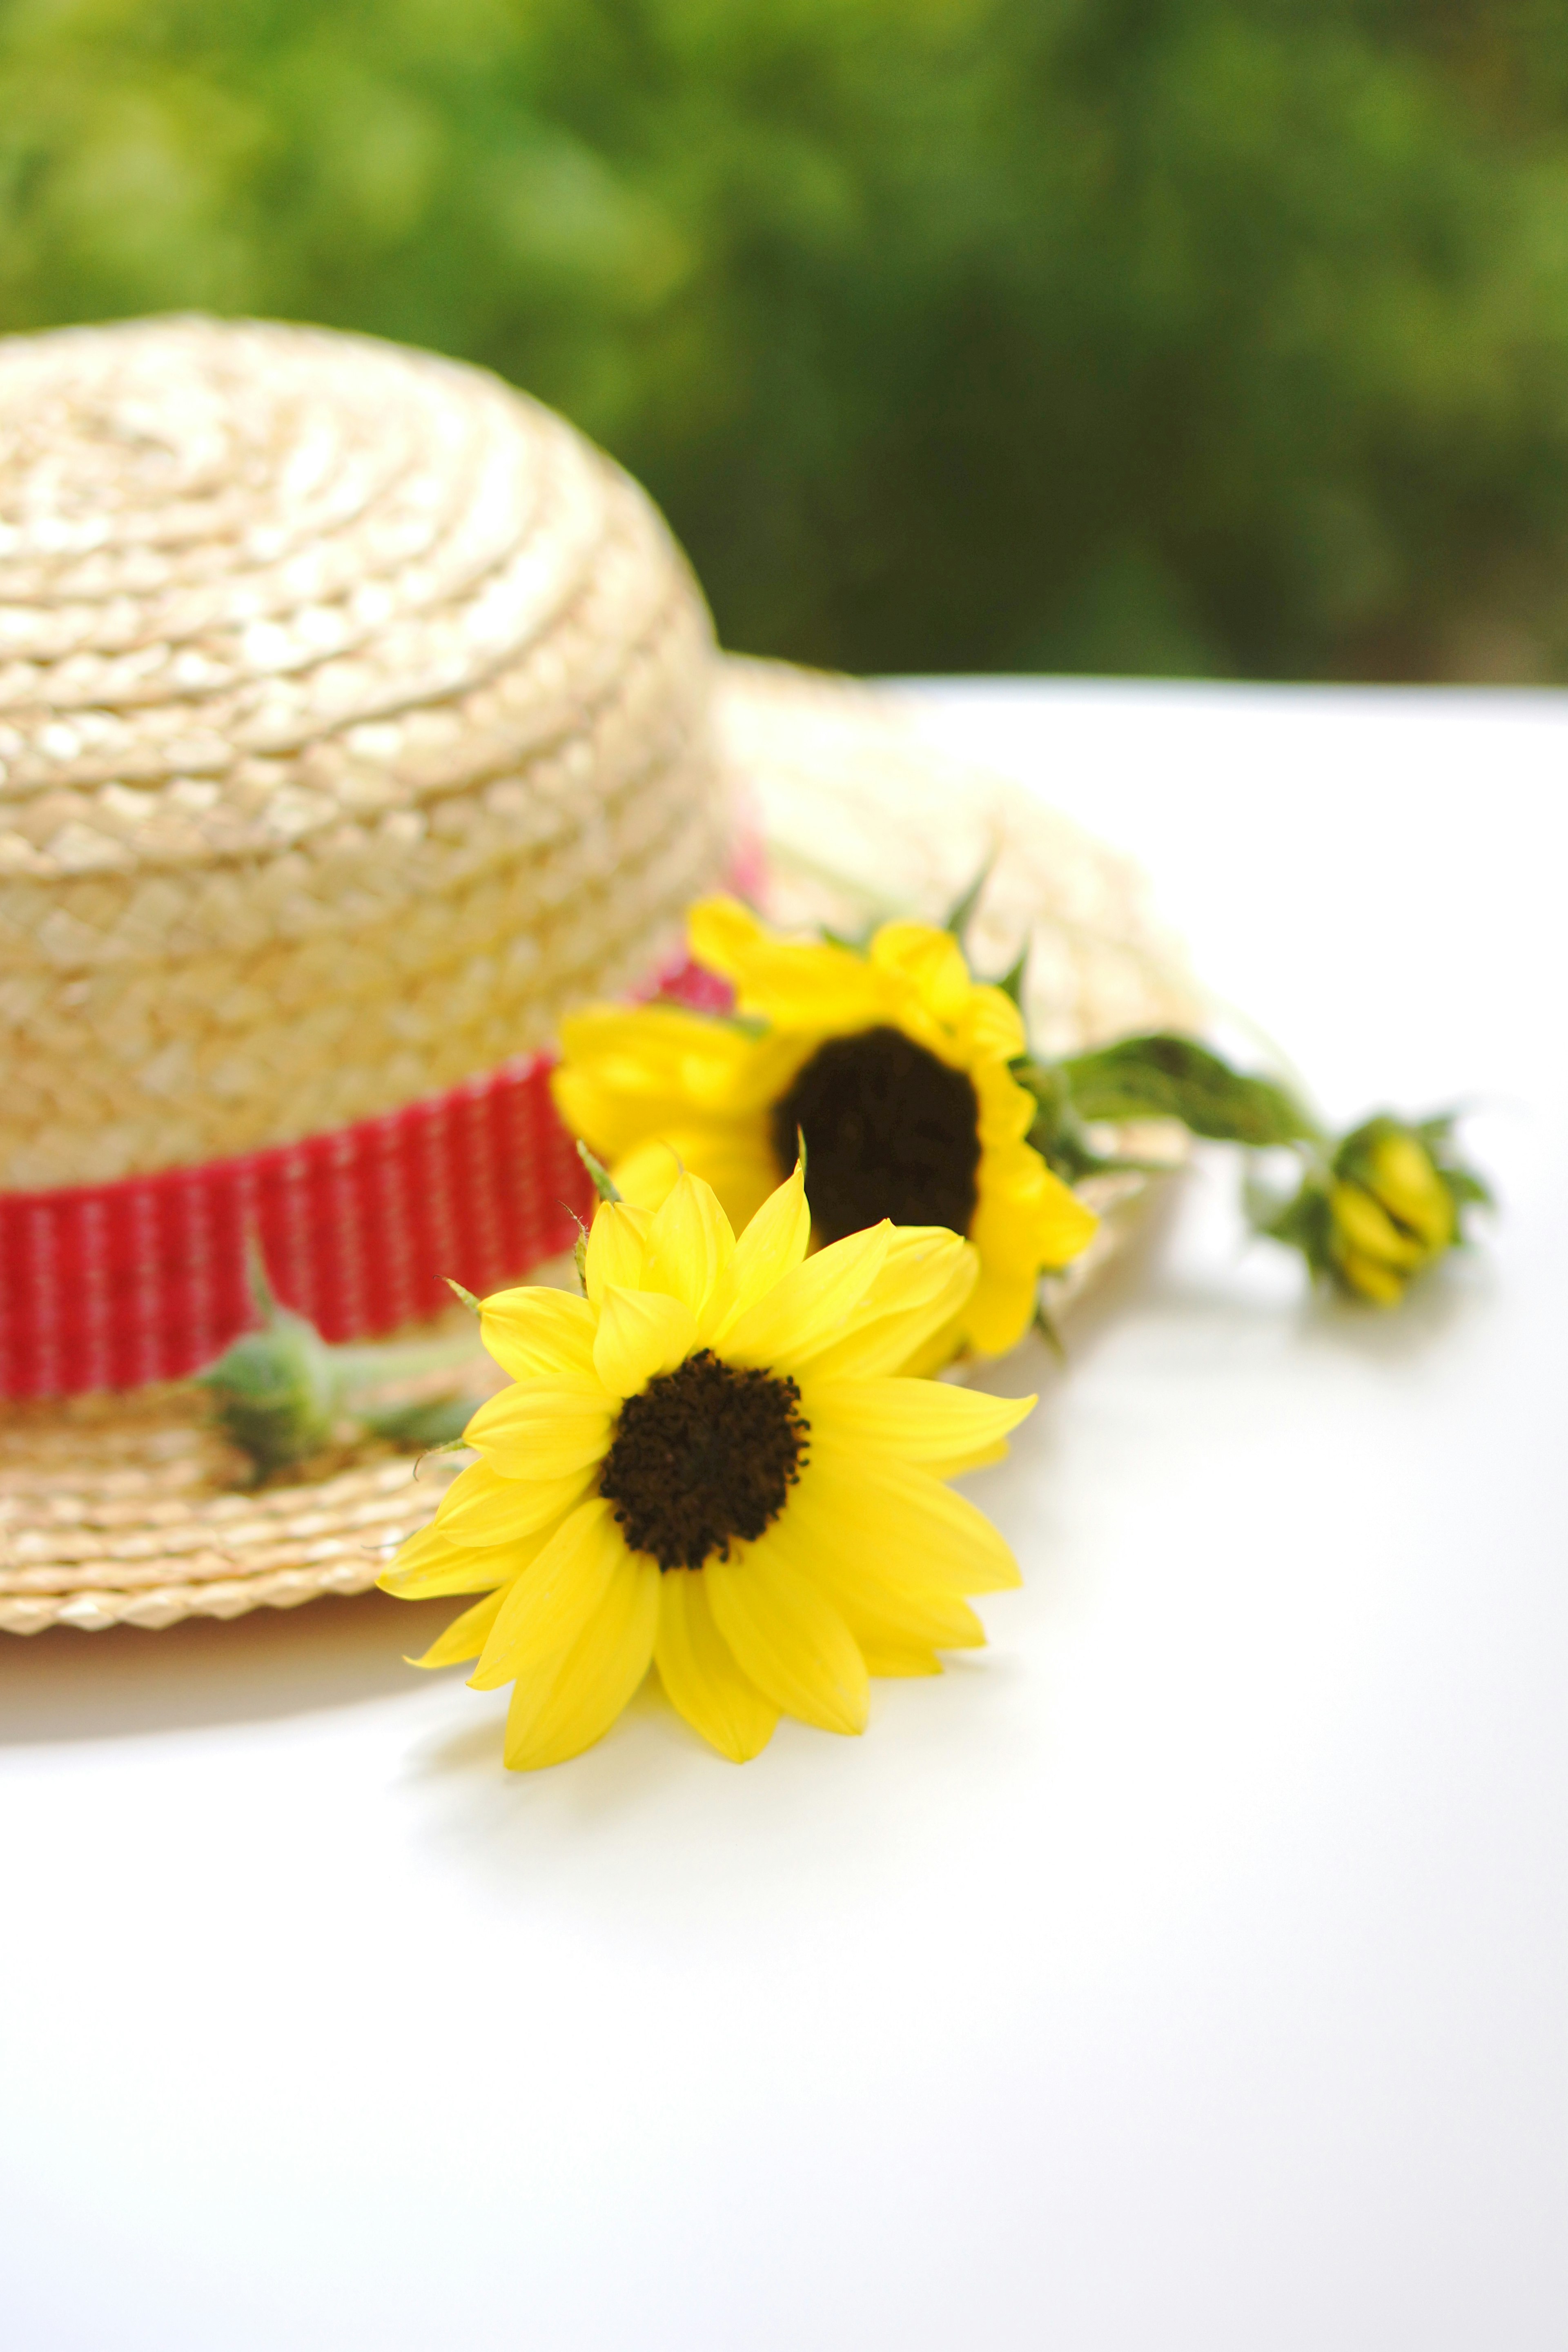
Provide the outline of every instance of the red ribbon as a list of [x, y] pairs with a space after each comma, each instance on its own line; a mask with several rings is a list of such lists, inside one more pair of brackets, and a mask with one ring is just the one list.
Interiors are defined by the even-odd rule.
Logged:
[[[198, 1371], [256, 1319], [247, 1274], [247, 1237], [257, 1236], [276, 1293], [332, 1341], [381, 1335], [449, 1305], [448, 1275], [481, 1297], [572, 1245], [592, 1203], [592, 1187], [550, 1098], [548, 1055], [529, 1056], [402, 1109], [290, 1145], [100, 1185], [0, 1195], [0, 1395], [19, 1398], [127, 1388]], [[662, 994], [710, 1009], [729, 1002], [723, 984], [689, 963], [665, 983]]]

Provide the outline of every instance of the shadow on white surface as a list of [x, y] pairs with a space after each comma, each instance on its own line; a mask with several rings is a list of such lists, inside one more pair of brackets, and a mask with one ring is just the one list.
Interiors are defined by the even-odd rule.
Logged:
[[416, 1679], [404, 1660], [426, 1648], [453, 1612], [452, 1602], [409, 1603], [371, 1591], [353, 1598], [316, 1600], [291, 1612], [260, 1610], [230, 1622], [192, 1619], [154, 1634], [124, 1625], [91, 1634], [57, 1626], [31, 1638], [0, 1637], [0, 1746], [122, 1737], [285, 1717], [337, 1708], [395, 1693]]

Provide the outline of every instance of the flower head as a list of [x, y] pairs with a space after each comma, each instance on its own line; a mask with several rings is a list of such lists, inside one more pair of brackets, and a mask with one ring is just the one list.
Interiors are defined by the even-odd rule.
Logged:
[[1026, 1141], [1038, 1105], [1009, 1067], [1026, 1049], [1019, 1010], [1002, 988], [975, 982], [951, 933], [906, 920], [882, 925], [865, 951], [838, 943], [779, 940], [737, 901], [720, 898], [699, 904], [689, 919], [692, 955], [735, 985], [737, 1020], [726, 1023], [671, 1006], [593, 1008], [565, 1020], [554, 1094], [566, 1122], [605, 1159], [627, 1199], [656, 1207], [681, 1166], [708, 1180], [738, 1225], [747, 1220], [794, 1163], [799, 1137], [805, 1139], [812, 1226], [828, 1245], [886, 1217], [900, 1225], [944, 1227], [973, 1242], [978, 1276], [951, 1329], [932, 1336], [933, 1361], [967, 1346], [988, 1355], [1006, 1351], [1029, 1326], [1041, 1271], [1064, 1265], [1086, 1245], [1097, 1221]]
[[481, 1593], [419, 1663], [431, 1665], [477, 1659], [476, 1687], [514, 1684], [504, 1750], [508, 1765], [527, 1769], [563, 1760], [598, 1739], [654, 1666], [676, 1708], [724, 1755], [743, 1761], [765, 1745], [782, 1711], [845, 1734], [865, 1727], [868, 1675], [934, 1674], [938, 1650], [980, 1645], [984, 1634], [965, 1597], [1018, 1582], [1013, 1554], [978, 1510], [942, 1481], [1005, 1453], [1005, 1436], [1033, 1405], [899, 1374], [900, 1365], [959, 1311], [976, 1280], [974, 1248], [948, 1231], [874, 1225], [806, 1256], [810, 1220], [800, 1168], [764, 1201], [738, 1241], [710, 1185], [682, 1173], [656, 1209], [607, 1201], [596, 1213], [584, 1255], [584, 1297], [530, 1286], [499, 1294], [482, 1306], [483, 1337], [513, 1384], [479, 1410], [466, 1433], [479, 1458], [452, 1484], [431, 1527], [405, 1543], [382, 1585], [403, 1597]]
[[1450, 1146], [1452, 1118], [1439, 1118], [1415, 1126], [1382, 1113], [1346, 1135], [1326, 1163], [1310, 1170], [1295, 1197], [1260, 1220], [1260, 1229], [1300, 1248], [1315, 1273], [1328, 1277], [1352, 1296], [1383, 1307], [1399, 1304], [1411, 1279], [1462, 1241], [1465, 1208], [1489, 1203], [1489, 1192], [1479, 1178], [1454, 1157]]

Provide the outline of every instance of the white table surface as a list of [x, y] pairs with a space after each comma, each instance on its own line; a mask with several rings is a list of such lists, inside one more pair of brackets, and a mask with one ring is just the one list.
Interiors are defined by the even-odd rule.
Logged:
[[1498, 1242], [1393, 1320], [1303, 1308], [1289, 1264], [1241, 1240], [1226, 1169], [1200, 1169], [1146, 1256], [1079, 1326], [1067, 1378], [1030, 1353], [994, 1378], [1045, 1394], [1010, 1463], [971, 1482], [1025, 1559], [1026, 1589], [983, 1603], [994, 1646], [937, 1682], [880, 1685], [862, 1742], [786, 1726], [745, 1770], [715, 1760], [650, 1700], [586, 1759], [532, 1780], [500, 1769], [500, 1696], [400, 1665], [432, 1618], [376, 1597], [214, 1626], [0, 1641], [0, 2334], [15, 2352], [306, 2352], [467, 2347], [1163, 2352], [1554, 2352], [1566, 2339], [1568, 1614], [1563, 1369], [1568, 1302], [1567, 698], [1046, 684], [928, 688], [925, 719], [1139, 855], [1211, 982], [1289, 1043], [1332, 1114], [1478, 1101], [1472, 1139], [1507, 1193]]

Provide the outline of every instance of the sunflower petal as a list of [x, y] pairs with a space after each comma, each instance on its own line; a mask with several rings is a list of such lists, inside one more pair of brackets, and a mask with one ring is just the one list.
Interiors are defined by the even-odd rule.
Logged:
[[859, 1531], [846, 1533], [819, 1482], [809, 1473], [769, 1538], [780, 1555], [817, 1587], [843, 1617], [861, 1651], [983, 1647], [984, 1630], [963, 1599], [923, 1574], [921, 1560], [897, 1546], [874, 1546]]
[[979, 1356], [994, 1359], [1007, 1354], [1024, 1339], [1037, 1310], [1040, 1280], [1036, 1270], [1018, 1272], [986, 1264], [983, 1257], [980, 1275], [963, 1317], [963, 1335]]
[[733, 1325], [805, 1260], [810, 1234], [810, 1213], [805, 1195], [804, 1168], [798, 1162], [792, 1175], [770, 1193], [741, 1234], [725, 1273], [717, 1283], [702, 1321], [702, 1336], [717, 1344]]
[[595, 1352], [595, 1368], [601, 1381], [615, 1398], [624, 1399], [641, 1392], [650, 1380], [675, 1368], [691, 1349], [696, 1339], [696, 1318], [688, 1304], [663, 1292], [626, 1289], [612, 1285], [604, 1294]]
[[942, 1663], [933, 1651], [928, 1649], [888, 1650], [867, 1648], [864, 1653], [868, 1675], [874, 1678], [903, 1678], [937, 1675], [944, 1671]]
[[673, 1705], [697, 1732], [731, 1759], [742, 1763], [757, 1754], [770, 1740], [780, 1712], [742, 1675], [714, 1622], [704, 1574], [675, 1570], [660, 1577], [660, 1607], [653, 1655], [664, 1687]]
[[935, 1334], [954, 1324], [974, 1287], [980, 1262], [972, 1246], [944, 1228], [906, 1228], [894, 1232], [882, 1270], [840, 1330], [811, 1354], [811, 1370], [816, 1378], [900, 1373]]
[[733, 981], [758, 949], [769, 938], [757, 916], [740, 900], [729, 894], [716, 894], [694, 902], [688, 914], [688, 941], [691, 958], [720, 977]]
[[612, 1173], [617, 1186], [627, 1199], [653, 1211], [663, 1205], [682, 1171], [711, 1186], [733, 1230], [745, 1226], [776, 1185], [780, 1175], [760, 1120], [739, 1115], [731, 1127], [705, 1129], [673, 1127], [660, 1131], [659, 1140], [641, 1143], [615, 1163]]
[[978, 1130], [983, 1149], [981, 1177], [983, 1183], [987, 1171], [986, 1152], [1016, 1146], [1026, 1137], [1039, 1111], [1035, 1097], [1014, 1078], [1005, 1062], [982, 1060], [971, 1066], [970, 1076], [976, 1092], [979, 1108]]
[[601, 1307], [606, 1289], [612, 1286], [634, 1289], [641, 1285], [647, 1231], [651, 1222], [651, 1213], [626, 1202], [605, 1202], [596, 1209], [584, 1257], [584, 1286], [590, 1307]]
[[651, 1221], [647, 1238], [642, 1279], [647, 1291], [665, 1293], [683, 1302], [699, 1319], [734, 1254], [735, 1236], [711, 1186], [700, 1180], [682, 1172]]
[[482, 1651], [505, 1597], [504, 1590], [491, 1592], [455, 1619], [424, 1654], [405, 1662], [426, 1669], [464, 1663], [476, 1658]]
[[715, 1558], [704, 1568], [715, 1623], [743, 1674], [774, 1706], [805, 1720], [840, 1733], [858, 1733], [866, 1727], [868, 1701], [864, 1661], [841, 1615], [813, 1581], [782, 1556], [770, 1533], [727, 1561]]
[[813, 1502], [827, 1516], [839, 1543], [860, 1548], [868, 1562], [886, 1564], [886, 1572], [897, 1579], [959, 1596], [1015, 1588], [1023, 1581], [1015, 1558], [1002, 1536], [972, 1502], [921, 1469], [875, 1463], [824, 1446], [814, 1447], [809, 1474]]
[[498, 1293], [480, 1303], [480, 1330], [485, 1348], [512, 1379], [548, 1377], [569, 1381], [592, 1380], [595, 1318], [586, 1299], [550, 1286], [521, 1286]]
[[639, 1142], [615, 1160], [610, 1174], [624, 1201], [651, 1213], [660, 1207], [679, 1180], [684, 1165], [690, 1165], [689, 1139], [677, 1141], [661, 1130], [658, 1137]]
[[553, 1534], [553, 1527], [546, 1527], [515, 1542], [490, 1543], [479, 1547], [453, 1542], [437, 1525], [417, 1532], [402, 1545], [389, 1569], [377, 1580], [381, 1588], [403, 1599], [418, 1599], [489, 1591], [506, 1583], [528, 1566]]
[[787, 1272], [733, 1322], [724, 1335], [723, 1350], [726, 1359], [742, 1364], [779, 1365], [786, 1370], [827, 1345], [872, 1286], [887, 1257], [893, 1230], [888, 1221], [831, 1244]]
[[697, 903], [689, 915], [689, 938], [695, 959], [733, 982], [740, 1012], [760, 1014], [776, 1026], [789, 1029], [819, 1028], [824, 1034], [840, 1034], [880, 1018], [889, 1007], [887, 981], [859, 953], [827, 943], [797, 943], [774, 940], [750, 911], [732, 899], [716, 898]]
[[570, 1649], [542, 1673], [520, 1678], [509, 1709], [503, 1757], [510, 1769], [536, 1769], [566, 1760], [597, 1741], [618, 1717], [645, 1678], [651, 1660], [659, 1603], [659, 1572], [653, 1563], [636, 1559], [622, 1549], [598, 1606]]
[[464, 1433], [464, 1440], [504, 1475], [515, 1479], [554, 1478], [592, 1466], [608, 1451], [614, 1404], [595, 1378], [592, 1391], [553, 1389], [542, 1382], [520, 1382], [487, 1401], [471, 1418]]
[[512, 1543], [563, 1517], [583, 1496], [591, 1473], [584, 1468], [553, 1479], [517, 1479], [504, 1476], [482, 1460], [467, 1467], [447, 1490], [437, 1509], [434, 1528], [448, 1541], [457, 1545], [487, 1547]]
[[914, 920], [898, 920], [881, 925], [871, 940], [868, 953], [873, 967], [906, 981], [915, 990], [926, 1009], [939, 1021], [951, 1026], [964, 1011], [973, 985], [962, 950], [951, 933]]
[[475, 1687], [490, 1688], [533, 1670], [571, 1647], [600, 1604], [619, 1559], [627, 1556], [606, 1500], [594, 1496], [575, 1509], [527, 1570], [511, 1583], [472, 1679]]
[[1026, 1034], [1020, 1009], [1000, 987], [988, 984], [973, 985], [961, 1021], [961, 1030], [972, 1055], [978, 1060], [1009, 1063], [1026, 1051]]
[[951, 1475], [978, 1452], [989, 1452], [1026, 1417], [1037, 1400], [999, 1398], [947, 1383], [908, 1378], [826, 1381], [805, 1375], [802, 1381], [802, 1408], [816, 1441], [832, 1439], [852, 1454], [863, 1449], [882, 1458], [921, 1464], [941, 1476]]

